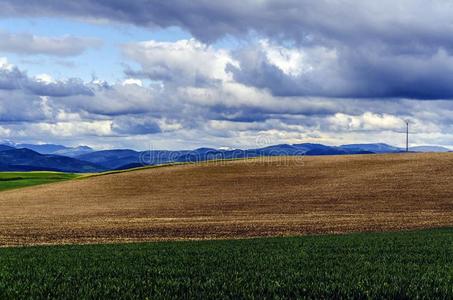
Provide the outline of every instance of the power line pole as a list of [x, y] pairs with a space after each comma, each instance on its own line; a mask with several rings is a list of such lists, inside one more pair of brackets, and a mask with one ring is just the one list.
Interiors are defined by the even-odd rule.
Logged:
[[405, 121], [406, 125], [406, 152], [409, 152], [409, 121], [407, 120]]

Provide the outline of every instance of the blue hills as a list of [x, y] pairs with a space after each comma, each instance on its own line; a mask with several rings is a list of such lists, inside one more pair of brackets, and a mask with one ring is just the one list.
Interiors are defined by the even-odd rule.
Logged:
[[383, 143], [376, 143], [372, 144], [353, 144], [343, 145], [338, 148], [340, 148], [347, 151], [365, 151], [375, 153], [386, 153], [399, 152], [403, 150], [403, 149], [396, 147]]
[[[168, 163], [208, 161], [206, 160], [251, 158], [265, 156], [293, 156], [338, 155], [394, 153], [403, 152], [403, 149], [382, 143], [364, 144], [350, 144], [338, 146], [331, 146], [311, 143], [274, 145], [260, 148], [243, 150], [241, 149], [227, 150], [208, 148], [201, 148], [193, 150], [170, 151], [166, 150], [138, 151], [127, 149], [120, 149], [96, 151], [86, 146], [72, 147], [50, 144], [35, 145], [31, 144], [16, 144], [9, 142], [0, 146], [0, 171], [55, 171], [81, 173], [86, 173], [128, 169], [150, 165], [156, 165]], [[414, 152], [446, 152], [451, 150], [443, 147], [420, 146], [409, 149]]]
[[24, 148], [16, 149], [14, 148], [0, 151], [0, 171], [55, 171], [75, 173], [84, 173], [101, 172], [107, 170], [105, 167], [88, 162], [83, 161], [69, 157], [49, 154], [41, 154], [32, 150]]

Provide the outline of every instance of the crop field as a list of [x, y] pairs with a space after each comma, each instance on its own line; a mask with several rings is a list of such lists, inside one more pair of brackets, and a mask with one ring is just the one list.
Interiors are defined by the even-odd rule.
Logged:
[[40, 246], [36, 247], [0, 249], [0, 298], [106, 299], [130, 298], [149, 299], [217, 299], [234, 298], [259, 299], [294, 298], [336, 299], [340, 298], [449, 299], [453, 298], [453, 228], [395, 233], [379, 233], [312, 236], [285, 238], [266, 238], [242, 240], [160, 242], [152, 243], [105, 245]]
[[62, 181], [76, 178], [80, 175], [74, 174], [63, 173], [53, 172], [0, 172], [0, 191], [37, 185]]
[[0, 246], [48, 244], [130, 242], [163, 240], [226, 239], [336, 233], [389, 231], [453, 226], [453, 153], [438, 154], [406, 154], [306, 157], [278, 157], [219, 162], [212, 162], [153, 168], [85, 178], [0, 192]]

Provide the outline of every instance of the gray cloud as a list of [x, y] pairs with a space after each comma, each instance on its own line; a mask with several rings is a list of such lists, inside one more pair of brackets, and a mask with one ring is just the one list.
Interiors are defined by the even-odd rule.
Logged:
[[453, 26], [450, 21], [453, 8], [447, 1], [437, 0], [427, 2], [422, 0], [402, 0], [397, 3], [390, 0], [376, 1], [338, 1], [283, 0], [279, 1], [265, 0], [233, 0], [226, 3], [217, 1], [201, 0], [188, 1], [182, 0], [167, 1], [151, 0], [136, 0], [127, 2], [107, 0], [83, 0], [75, 2], [67, 0], [58, 1], [46, 0], [31, 3], [25, 0], [3, 0], [0, 4], [0, 10], [3, 15], [52, 16], [58, 15], [89, 19], [99, 18], [149, 27], [158, 26], [164, 27], [179, 26], [189, 31], [198, 38], [204, 41], [211, 41], [227, 35], [242, 35], [252, 31], [277, 38], [291, 39], [302, 43], [325, 42], [335, 40], [362, 42], [376, 40], [399, 45], [401, 50], [412, 50], [413, 45], [424, 47], [436, 46], [440, 44], [451, 46]]
[[[387, 49], [373, 48], [335, 48], [322, 51], [315, 51], [311, 48], [294, 48], [288, 49], [275, 46], [281, 51], [297, 51], [303, 59], [296, 74], [288, 72], [277, 62], [273, 61], [269, 51], [278, 51], [257, 46], [251, 48], [238, 51], [235, 58], [240, 62], [239, 66], [228, 65], [227, 70], [233, 73], [236, 80], [241, 83], [269, 90], [276, 96], [310, 96], [336, 98], [402, 98], [427, 100], [446, 99], [453, 99], [453, 56], [441, 49], [436, 52], [423, 55], [406, 54], [396, 55], [388, 53]], [[281, 54], [280, 59], [284, 60], [288, 58]], [[287, 60], [287, 64], [298, 63]], [[329, 52], [333, 54], [329, 57], [325, 54]]]
[[[200, 41], [211, 42], [226, 36], [252, 39], [257, 36], [269, 39], [271, 44], [285, 45], [289, 48], [300, 49], [302, 56], [308, 56], [313, 69], [298, 73], [289, 74], [264, 57], [258, 48], [253, 54], [239, 54], [241, 68], [234, 66], [229, 69], [240, 83], [270, 90], [275, 96], [315, 96], [339, 98], [399, 98], [422, 99], [453, 99], [453, 89], [449, 83], [453, 78], [453, 25], [451, 21], [453, 7], [448, 1], [438, 0], [428, 1], [418, 0], [384, 1], [322, 0], [318, 1], [302, 0], [235, 0], [226, 2], [199, 0], [190, 1], [180, 0], [171, 1], [137, 0], [128, 2], [103, 0], [60, 1], [46, 0], [31, 3], [24, 0], [5, 0], [0, 2], [0, 15], [63, 16], [86, 20], [95, 20], [99, 19], [148, 27], [161, 27], [178, 26], [188, 31]], [[145, 66], [142, 59], [146, 54], [146, 44], [124, 46], [124, 54], [142, 64], [141, 72], [131, 71], [129, 75], [146, 77], [182, 85], [196, 83], [199, 87], [213, 82], [211, 78], [206, 78], [206, 72], [200, 66], [196, 73], [179, 75], [172, 72], [171, 61], [162, 62], [157, 59], [153, 61], [148, 57]], [[179, 64], [180, 72], [192, 71], [190, 62], [175, 59], [174, 64]], [[334, 53], [335, 57], [322, 62], [328, 53]], [[161, 54], [155, 49], [154, 53], [160, 58]], [[199, 57], [193, 57], [193, 61], [199, 61]]]
[[9, 90], [0, 90], [0, 123], [31, 122], [47, 120], [49, 116], [47, 116], [43, 106], [43, 102], [41, 98], [37, 96], [31, 95], [22, 91], [18, 90], [13, 91]]
[[30, 78], [27, 74], [16, 67], [6, 68], [2, 68], [0, 64], [0, 90], [20, 90], [27, 93], [38, 96], [42, 96], [65, 97], [73, 95], [79, 95], [92, 96], [93, 93], [89, 87], [84, 84], [82, 80], [75, 78], [71, 78], [64, 81], [54, 81], [46, 82], [37, 78]]
[[113, 120], [112, 126], [112, 130], [120, 134], [133, 135], [154, 134], [162, 132], [160, 128], [156, 121], [148, 117], [141, 117], [133, 116], [135, 117], [126, 116], [122, 116]]
[[80, 55], [89, 48], [94, 48], [99, 47], [102, 43], [100, 39], [81, 37], [70, 36], [54, 37], [38, 36], [27, 33], [23, 33], [15, 34], [3, 31], [0, 30], [0, 51], [19, 54], [32, 55], [40, 54], [44, 55], [59, 56], [63, 57]]
[[107, 83], [90, 82], [85, 84], [85, 88], [89, 89], [93, 93], [91, 97], [81, 94], [68, 96], [54, 101], [56, 106], [74, 112], [85, 111], [89, 113], [107, 116], [114, 116], [138, 114], [145, 112], [149, 112], [155, 105], [156, 101], [149, 90], [135, 85], [126, 85], [118, 84], [110, 85]]
[[225, 76], [225, 66], [227, 62], [233, 62], [227, 51], [214, 49], [214, 48], [199, 42], [193, 39], [188, 40], [181, 40], [173, 43], [169, 42], [162, 42], [150, 41], [138, 43], [131, 43], [123, 46], [123, 52], [125, 56], [139, 63], [141, 67], [140, 71], [127, 70], [126, 74], [130, 76], [148, 78], [152, 80], [156, 80], [180, 86], [202, 86], [219, 83]]

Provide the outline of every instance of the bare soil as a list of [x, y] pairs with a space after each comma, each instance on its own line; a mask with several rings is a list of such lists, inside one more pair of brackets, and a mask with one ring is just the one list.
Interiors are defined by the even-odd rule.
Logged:
[[381, 231], [453, 226], [453, 153], [437, 154], [410, 154], [263, 158], [223, 162], [213, 162], [155, 168], [102, 176], [0, 192], [0, 246], [44, 244], [124, 242], [158, 240], [236, 238], [353, 232], [362, 231]]

